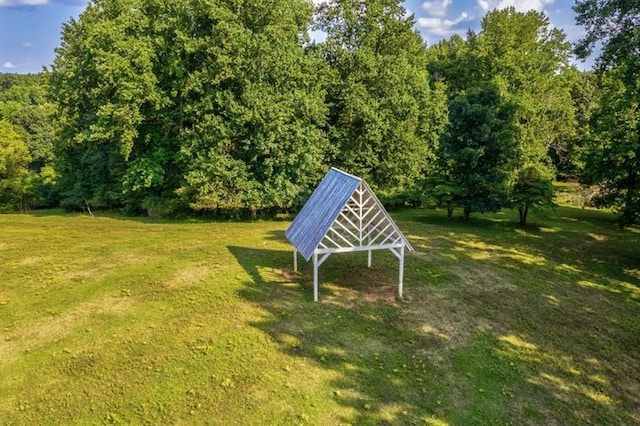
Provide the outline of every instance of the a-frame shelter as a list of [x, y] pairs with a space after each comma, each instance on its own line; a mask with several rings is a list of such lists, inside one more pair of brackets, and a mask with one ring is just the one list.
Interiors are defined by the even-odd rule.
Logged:
[[294, 245], [294, 270], [297, 270], [297, 255], [298, 251], [308, 261], [313, 258], [314, 301], [318, 301], [318, 268], [331, 254], [360, 251], [368, 251], [368, 266], [371, 267], [372, 251], [386, 249], [391, 251], [399, 260], [399, 297], [403, 292], [403, 275], [405, 251], [415, 251], [367, 183], [362, 179], [332, 167], [305, 204], [285, 233], [286, 238]]

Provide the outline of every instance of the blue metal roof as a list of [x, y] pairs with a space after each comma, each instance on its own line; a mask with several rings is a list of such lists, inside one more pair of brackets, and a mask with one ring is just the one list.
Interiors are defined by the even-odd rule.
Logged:
[[330, 228], [353, 193], [359, 185], [362, 179], [332, 167], [305, 204], [285, 233], [286, 237], [308, 262], [314, 251]]

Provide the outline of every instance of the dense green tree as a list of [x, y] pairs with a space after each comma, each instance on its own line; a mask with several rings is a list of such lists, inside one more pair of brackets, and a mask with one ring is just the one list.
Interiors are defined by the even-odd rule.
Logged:
[[564, 33], [557, 28], [551, 26], [548, 19], [544, 14], [533, 11], [518, 14], [513, 7], [488, 13], [482, 20], [482, 31], [477, 37], [472, 39], [472, 52], [479, 65], [481, 76], [497, 84], [506, 98], [517, 106], [516, 115], [516, 124], [520, 149], [520, 167], [523, 171], [530, 163], [548, 163], [548, 151], [557, 139], [572, 134], [575, 127], [570, 84], [566, 71], [570, 69], [568, 64], [571, 48]]
[[432, 161], [438, 137], [446, 121], [446, 97], [441, 85], [430, 88], [427, 67], [427, 55], [423, 41], [414, 28], [415, 21], [396, 0], [336, 0], [322, 4], [317, 17], [318, 28], [326, 33], [326, 40], [318, 46], [331, 68], [331, 78], [328, 90], [329, 114], [329, 137], [335, 153], [335, 165], [365, 178], [376, 188], [384, 192], [393, 192], [411, 187], [424, 173]]
[[576, 22], [586, 27], [586, 36], [577, 44], [576, 53], [583, 58], [589, 55], [597, 43], [601, 44], [601, 53], [596, 62], [598, 73], [599, 101], [591, 121], [591, 139], [584, 152], [584, 167], [581, 177], [582, 183], [601, 186], [596, 199], [598, 205], [614, 207], [619, 211], [622, 225], [636, 224], [640, 215], [640, 19], [640, 3], [626, 0], [586, 0], [575, 2]]
[[576, 79], [574, 70], [569, 65], [571, 47], [562, 31], [550, 25], [548, 18], [544, 14], [533, 11], [521, 14], [512, 7], [490, 12], [482, 18], [480, 33], [469, 30], [466, 42], [455, 36], [430, 48], [430, 68], [433, 79], [444, 81], [449, 87], [449, 96], [454, 96], [468, 88], [490, 81], [499, 87], [503, 96], [517, 107], [515, 118], [521, 150], [524, 157], [533, 161], [547, 161], [548, 150], [557, 140], [570, 136], [575, 128], [571, 92], [572, 82]]
[[28, 148], [20, 136], [9, 122], [5, 120], [0, 120], [0, 210], [26, 210], [29, 206], [29, 196], [32, 190], [31, 182], [33, 175], [27, 168], [31, 158], [28, 151]]
[[576, 69], [571, 69], [566, 72], [567, 80], [570, 85], [575, 121], [575, 128], [573, 132], [565, 132], [559, 135], [551, 144], [549, 154], [556, 169], [558, 178], [565, 180], [577, 180], [581, 164], [581, 154], [588, 143], [590, 132], [590, 119], [597, 105], [597, 84], [595, 72], [585, 71], [581, 72]]
[[581, 182], [588, 185], [599, 185], [600, 188], [594, 199], [596, 206], [614, 207], [619, 213], [622, 225], [636, 224], [640, 215], [640, 115], [637, 97], [631, 97], [622, 77], [615, 71], [607, 71], [600, 79], [598, 106], [591, 119], [591, 137], [583, 155], [584, 165], [581, 175]]
[[577, 0], [574, 8], [577, 24], [584, 26], [586, 31], [585, 37], [576, 44], [576, 54], [582, 58], [588, 57], [593, 51], [596, 45], [600, 44], [602, 50], [597, 60], [598, 69], [614, 68], [618, 66], [625, 66], [624, 77], [632, 81], [638, 79], [638, 69], [640, 69], [640, 56], [637, 49], [640, 44], [640, 2], [627, 0]]
[[52, 95], [60, 110], [59, 169], [64, 205], [76, 207], [85, 203], [101, 207], [127, 206], [133, 209], [182, 205], [197, 209], [240, 208], [287, 208], [297, 201], [296, 197], [316, 183], [324, 169], [326, 139], [321, 129], [326, 118], [321, 58], [303, 48], [313, 8], [310, 2], [278, 0], [241, 1], [95, 0], [78, 19], [69, 21], [63, 28], [63, 40], [50, 75]]
[[[157, 55], [152, 46], [154, 39], [149, 18], [144, 12], [141, 1], [96, 1], [89, 4], [78, 20], [72, 19], [63, 26], [62, 42], [50, 74], [51, 97], [58, 107], [60, 130], [58, 142], [58, 162], [63, 206], [75, 208], [89, 204], [95, 207], [114, 207], [124, 204], [122, 178], [127, 169], [128, 161], [134, 162], [138, 154], [132, 154], [135, 145], [155, 145], [158, 141], [152, 135], [140, 134], [140, 127], [145, 121], [147, 111], [161, 111], [165, 101], [156, 86], [157, 80], [153, 72], [153, 62]], [[148, 117], [149, 123], [161, 128], [163, 124], [161, 116]]]
[[[536, 205], [546, 205], [552, 203], [553, 191], [540, 191], [537, 197], [531, 197], [534, 188], [530, 186], [533, 171], [544, 179], [538, 183], [542, 185], [555, 172], [552, 158], [567, 162], [568, 153], [576, 138], [576, 129], [572, 90], [578, 77], [577, 71], [569, 66], [571, 47], [562, 31], [551, 26], [548, 19], [544, 14], [533, 11], [521, 14], [512, 7], [490, 12], [482, 19], [480, 32], [469, 31], [465, 41], [456, 36], [429, 48], [432, 81], [444, 81], [449, 87], [449, 96], [454, 97], [467, 89], [489, 83], [499, 88], [501, 99], [513, 107], [512, 124], [518, 144], [512, 161], [511, 181], [522, 183], [510, 187], [512, 201], [523, 208], [523, 212]], [[449, 186], [431, 183], [442, 189], [445, 199], [449, 199]], [[544, 201], [536, 198], [543, 195], [547, 197]], [[526, 205], [530, 199], [534, 205]]]
[[42, 167], [49, 166], [53, 163], [53, 141], [55, 134], [52, 117], [53, 113], [53, 105], [46, 100], [47, 82], [45, 77], [41, 74], [20, 75], [16, 74], [0, 74], [0, 119], [5, 119], [11, 123], [28, 147], [32, 159], [29, 168], [34, 171], [39, 172]]
[[[187, 165], [186, 181], [179, 190], [180, 196], [188, 198], [193, 208], [244, 207], [254, 210], [274, 207], [287, 208], [300, 202], [299, 196], [315, 185], [326, 170], [325, 161], [328, 144], [323, 128], [326, 121], [324, 62], [316, 52], [304, 48], [303, 43], [313, 10], [309, 2], [279, 0], [275, 1], [248, 1], [238, 10], [231, 8], [221, 15], [219, 11], [209, 11], [199, 28], [213, 28], [212, 34], [203, 34], [202, 67], [196, 73], [201, 82], [189, 81], [187, 96], [195, 126], [186, 132], [180, 160]], [[203, 86], [202, 81], [216, 83]]]
[[433, 45], [428, 48], [428, 62], [427, 66], [430, 78], [432, 82], [440, 82], [445, 83], [449, 100], [463, 92], [467, 89], [479, 84], [484, 80], [479, 73], [480, 71], [476, 59], [471, 53], [471, 45], [468, 41], [477, 37], [475, 33], [469, 31], [467, 40], [456, 34], [449, 39], [444, 39]]
[[20, 206], [15, 208], [25, 209], [32, 207], [48, 207], [57, 204], [55, 185], [55, 173], [52, 168], [54, 159], [53, 142], [55, 134], [52, 116], [54, 106], [46, 100], [47, 82], [43, 75], [39, 74], [34, 75], [0, 74], [0, 120], [5, 120], [11, 124], [13, 129], [28, 148], [30, 161], [27, 166], [29, 173], [23, 176], [28, 182], [23, 182], [20, 187], [29, 189], [24, 195]]
[[463, 207], [463, 218], [467, 220], [472, 212], [494, 212], [508, 205], [513, 164], [517, 150], [513, 121], [514, 107], [502, 99], [497, 88], [491, 84], [486, 84], [481, 87], [468, 89], [465, 93], [454, 98], [449, 105], [449, 126], [440, 143], [438, 151], [438, 169], [432, 189], [434, 194], [448, 210], [449, 217], [454, 207]]
[[511, 203], [518, 209], [520, 225], [526, 225], [529, 211], [531, 208], [540, 207], [549, 207], [553, 206], [553, 176], [550, 172], [548, 167], [545, 167], [539, 163], [533, 163], [521, 170], [517, 175], [511, 191]]

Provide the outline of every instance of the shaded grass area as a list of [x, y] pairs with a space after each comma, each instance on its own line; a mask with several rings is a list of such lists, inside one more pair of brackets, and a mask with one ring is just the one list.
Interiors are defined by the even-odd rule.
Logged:
[[1, 215], [0, 225], [0, 416], [8, 425], [45, 421], [56, 423], [379, 424], [637, 424], [640, 420], [640, 359], [640, 233], [638, 229], [618, 230], [610, 213], [564, 206], [533, 217], [531, 227], [516, 227], [514, 213], [479, 216], [470, 223], [446, 219], [443, 212], [424, 210], [397, 211], [392, 214], [418, 251], [405, 259], [405, 299], [396, 299], [397, 261], [390, 253], [374, 252], [373, 268], [366, 269], [366, 254], [333, 255], [320, 268], [320, 303], [313, 303], [311, 267], [303, 262], [299, 274], [292, 273], [292, 253], [282, 234], [289, 222], [221, 223], [90, 217], [51, 211], [30, 215]]

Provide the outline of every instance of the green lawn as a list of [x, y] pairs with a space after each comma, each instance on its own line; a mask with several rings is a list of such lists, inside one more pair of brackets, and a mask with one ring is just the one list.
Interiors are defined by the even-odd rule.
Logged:
[[0, 424], [70, 423], [363, 424], [640, 424], [640, 232], [637, 228], [619, 230], [611, 213], [563, 206], [531, 217], [532, 226], [519, 229], [514, 212], [475, 216], [471, 223], [445, 219], [443, 211], [403, 210], [392, 214], [418, 251], [406, 258], [404, 300], [396, 300], [397, 260], [389, 253], [374, 253], [373, 268], [366, 269], [366, 254], [335, 255], [320, 267], [320, 303], [313, 303], [311, 265], [301, 262], [301, 274], [293, 274], [291, 248], [282, 235], [289, 222], [269, 221], [242, 223], [191, 221], [162, 221], [64, 214], [58, 211], [36, 212], [32, 215], [0, 215]]

